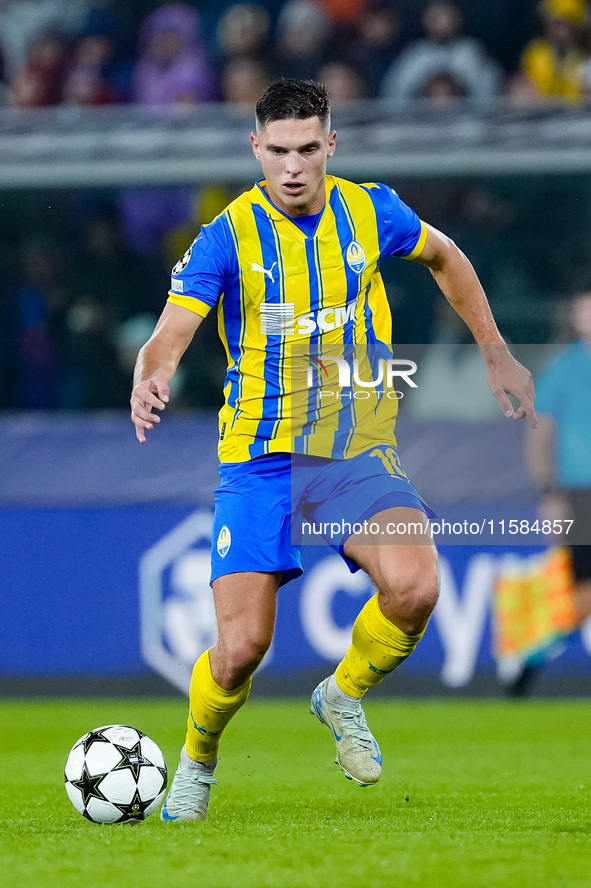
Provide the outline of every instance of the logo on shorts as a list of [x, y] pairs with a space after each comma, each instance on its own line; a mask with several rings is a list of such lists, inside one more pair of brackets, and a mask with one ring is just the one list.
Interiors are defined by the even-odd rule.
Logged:
[[364, 270], [366, 266], [366, 256], [362, 246], [358, 242], [354, 240], [348, 246], [346, 254], [346, 260], [351, 270], [360, 275]]
[[220, 530], [217, 541], [217, 552], [223, 559], [229, 550], [231, 543], [231, 533], [227, 526], [224, 525]]

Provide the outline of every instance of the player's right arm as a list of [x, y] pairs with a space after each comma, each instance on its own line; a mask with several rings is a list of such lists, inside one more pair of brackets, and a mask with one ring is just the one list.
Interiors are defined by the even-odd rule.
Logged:
[[161, 421], [154, 409], [163, 411], [169, 399], [169, 384], [175, 373], [180, 360], [190, 343], [203, 318], [194, 312], [173, 303], [167, 303], [151, 337], [139, 352], [134, 373], [134, 383], [131, 398], [131, 419], [135, 426], [136, 436], [140, 444], [146, 441], [145, 432]]
[[162, 411], [169, 398], [169, 384], [182, 357], [203, 319], [216, 304], [224, 288], [227, 276], [236, 262], [235, 254], [232, 250], [223, 216], [219, 216], [213, 223], [204, 226], [181, 260], [173, 268], [168, 301], [150, 339], [139, 352], [134, 374], [134, 385], [131, 398], [131, 416], [139, 443], [145, 443], [145, 433], [161, 420], [154, 410]]

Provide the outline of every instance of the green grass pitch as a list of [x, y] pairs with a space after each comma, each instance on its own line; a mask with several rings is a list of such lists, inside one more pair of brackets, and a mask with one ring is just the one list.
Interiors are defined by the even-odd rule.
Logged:
[[85, 731], [106, 723], [132, 724], [150, 735], [161, 746], [173, 773], [183, 738], [185, 707], [183, 701], [50, 701], [0, 702], [0, 883], [7, 888], [203, 888], [399, 888], [416, 885], [431, 888], [574, 888], [591, 886], [591, 709], [586, 702], [495, 702], [487, 701], [401, 702], [367, 701], [366, 712], [384, 753], [384, 774], [378, 786], [363, 789], [346, 780], [333, 761], [335, 749], [328, 731], [307, 713], [307, 701], [251, 701], [232, 722], [225, 736], [208, 822], [179, 825], [161, 823], [156, 815], [141, 824], [98, 826], [85, 821], [72, 807], [63, 788], [63, 766], [70, 747]]

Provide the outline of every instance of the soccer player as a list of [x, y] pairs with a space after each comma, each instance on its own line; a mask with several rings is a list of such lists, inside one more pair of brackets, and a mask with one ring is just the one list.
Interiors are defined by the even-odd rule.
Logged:
[[[354, 523], [370, 519], [379, 536], [391, 522], [415, 527], [406, 542], [375, 545], [365, 532], [347, 529], [331, 543], [352, 570], [364, 569], [378, 589], [355, 620], [350, 649], [336, 669], [312, 694], [311, 711], [330, 729], [336, 743], [337, 760], [346, 775], [361, 785], [375, 784], [381, 775], [381, 751], [366, 722], [360, 700], [410, 655], [421, 638], [438, 596], [437, 552], [427, 532], [429, 510], [401, 468], [395, 449], [393, 421], [368, 433], [363, 421], [377, 417], [339, 401], [336, 412], [317, 410], [312, 423], [297, 420], [297, 392], [288, 368], [293, 353], [321, 356], [329, 349], [370, 347], [391, 342], [391, 316], [378, 268], [382, 257], [396, 255], [426, 265], [451, 304], [467, 324], [481, 348], [491, 389], [507, 417], [535, 419], [532, 376], [508, 352], [471, 264], [450, 239], [419, 219], [391, 188], [375, 183], [359, 185], [327, 175], [326, 164], [335, 151], [336, 134], [330, 127], [330, 107], [325, 87], [310, 81], [281, 80], [268, 88], [256, 105], [256, 129], [250, 141], [265, 176], [201, 231], [173, 272], [169, 298], [153, 334], [138, 356], [130, 406], [138, 440], [143, 444], [169, 399], [169, 384], [180, 360], [206, 313], [217, 306], [219, 332], [229, 358], [219, 432], [220, 486], [216, 492], [212, 553], [212, 583], [218, 626], [218, 642], [198, 659], [191, 680], [187, 734], [179, 766], [160, 816], [176, 822], [206, 818], [221, 732], [249, 696], [252, 675], [270, 645], [274, 629], [278, 587], [301, 574], [301, 552], [290, 536], [293, 497], [311, 520], [342, 514]], [[507, 394], [514, 395], [520, 406], [514, 411]], [[292, 473], [292, 453], [298, 465]]]

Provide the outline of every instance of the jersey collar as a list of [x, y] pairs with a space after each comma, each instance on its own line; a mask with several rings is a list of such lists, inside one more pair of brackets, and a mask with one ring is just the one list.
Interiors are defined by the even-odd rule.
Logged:
[[[307, 236], [292, 218], [280, 210], [269, 198], [262, 187], [267, 183], [264, 178], [257, 181], [251, 192], [251, 202], [260, 204], [274, 221], [282, 222], [286, 221], [290, 223], [291, 228], [300, 235], [305, 240]], [[325, 203], [314, 236], [318, 236], [325, 217], [325, 211], [328, 204], [332, 191], [335, 186], [335, 182], [332, 176], [327, 175], [325, 179]]]

